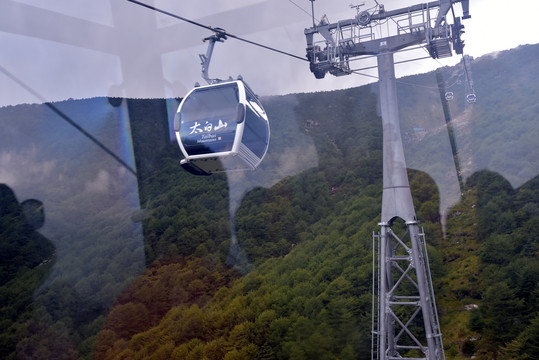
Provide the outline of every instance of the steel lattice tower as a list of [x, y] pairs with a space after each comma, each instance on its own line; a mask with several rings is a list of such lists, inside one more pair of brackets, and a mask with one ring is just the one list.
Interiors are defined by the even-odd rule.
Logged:
[[[307, 57], [310, 62], [310, 68], [316, 78], [323, 78], [327, 72], [337, 76], [352, 74], [354, 70], [350, 68], [350, 58], [368, 55], [377, 57], [381, 113], [383, 126], [383, 190], [380, 231], [373, 235], [373, 327], [372, 358], [380, 360], [397, 359], [419, 359], [440, 360], [445, 358], [428, 261], [424, 234], [418, 225], [408, 179], [399, 121], [395, 72], [394, 53], [410, 46], [423, 44], [432, 58], [452, 57], [452, 51], [462, 55], [464, 44], [460, 37], [463, 27], [453, 8], [453, 3], [462, 3], [463, 19], [469, 18], [469, 2], [465, 0], [441, 0], [386, 12], [383, 6], [379, 5], [374, 12], [360, 11], [355, 18], [330, 24], [325, 17], [319, 24], [305, 30], [307, 41]], [[396, 24], [396, 33], [377, 38], [377, 34], [373, 30], [377, 24], [391, 20]], [[450, 9], [453, 13], [453, 24], [448, 24], [446, 16]], [[314, 35], [322, 35], [323, 41], [314, 41]]]
[[[378, 307], [373, 315], [373, 332], [377, 340], [372, 353], [379, 359], [393, 359], [410, 357], [403, 354], [413, 353], [412, 358], [443, 359], [443, 348], [435, 304], [423, 233], [419, 228], [410, 191], [399, 123], [393, 57], [392, 53], [385, 52], [378, 55], [378, 66], [383, 128], [383, 188], [380, 232], [374, 235], [375, 254], [378, 259], [374, 272], [377, 276], [373, 292], [373, 304], [377, 299]], [[398, 218], [405, 222], [399, 226]]]

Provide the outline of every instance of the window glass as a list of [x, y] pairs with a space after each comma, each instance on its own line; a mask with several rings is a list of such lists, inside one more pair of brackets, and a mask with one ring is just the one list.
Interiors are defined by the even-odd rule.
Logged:
[[[267, 120], [262, 117], [258, 111], [255, 112], [250, 106], [246, 106], [246, 116], [244, 132], [242, 139], [242, 143], [248, 147], [252, 152], [260, 158], [264, 155], [268, 145], [269, 135], [269, 128]], [[259, 111], [263, 111], [259, 106]]]
[[[89, 360], [122, 359], [378, 359], [388, 354], [393, 358], [423, 359], [430, 344], [444, 359], [538, 359], [537, 338], [539, 331], [539, 236], [539, 33], [536, 29], [539, 1], [527, 0], [507, 4], [500, 1], [424, 1], [406, 0], [378, 1], [292, 0], [177, 1], [173, 0], [1, 0], [0, 5], [0, 339], [0, 359], [50, 359]], [[267, 153], [254, 171], [227, 171], [201, 177], [196, 169], [240, 169]], [[238, 155], [221, 158], [212, 154], [232, 150], [233, 140], [242, 140]], [[203, 82], [201, 60], [215, 87], [198, 86]], [[210, 154], [186, 163], [177, 135], [189, 155]], [[211, 35], [227, 33], [209, 48]], [[500, 20], [514, 20], [500, 32]], [[247, 84], [244, 104], [239, 83]], [[439, 5], [447, 12], [439, 17]]]
[[239, 101], [238, 96], [238, 89], [236, 83], [226, 85], [200, 89], [196, 89], [184, 100], [179, 117], [180, 125], [180, 136], [184, 147], [189, 155], [192, 155], [230, 151], [234, 142], [237, 124], [238, 110]]

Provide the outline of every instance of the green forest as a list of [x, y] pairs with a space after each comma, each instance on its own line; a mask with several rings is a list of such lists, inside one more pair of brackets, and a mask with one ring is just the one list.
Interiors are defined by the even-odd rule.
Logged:
[[[7, 359], [268, 359], [371, 359], [371, 337], [373, 232], [378, 232], [382, 192], [382, 124], [379, 116], [376, 84], [338, 91], [265, 97], [261, 99], [271, 123], [272, 138], [266, 159], [253, 174], [198, 177], [185, 172], [180, 166], [181, 152], [168, 133], [167, 104], [177, 104], [178, 99], [121, 99], [129, 112], [140, 210], [128, 215], [129, 221], [142, 226], [143, 242], [138, 248], [127, 240], [135, 235], [119, 219], [124, 217], [114, 199], [98, 208], [98, 217], [60, 241], [42, 236], [24, 216], [21, 201], [8, 186], [0, 185], [0, 357]], [[530, 45], [470, 61], [478, 100], [471, 108], [465, 104], [464, 85], [458, 84], [463, 65], [442, 68], [434, 72], [399, 79], [398, 86], [402, 128], [411, 190], [418, 218], [425, 231], [446, 359], [539, 359], [539, 261], [539, 164], [538, 129], [539, 45]], [[22, 116], [13, 114], [42, 109], [34, 104], [0, 109], [0, 116]], [[458, 163], [462, 183], [441, 183]], [[68, 262], [58, 255], [66, 245], [76, 250], [77, 257]], [[85, 274], [76, 271], [84, 262], [99, 262], [94, 273]], [[73, 111], [91, 100], [70, 100], [60, 106]], [[103, 166], [97, 159], [85, 165], [84, 177]], [[144, 263], [124, 264], [132, 255], [144, 252]], [[83, 201], [65, 198], [63, 204], [75, 208]], [[443, 100], [445, 91], [454, 91], [456, 101]], [[122, 270], [136, 276], [119, 277]], [[231, 195], [239, 192], [243, 195], [240, 201]], [[80, 277], [72, 287], [71, 277]], [[105, 128], [97, 129], [107, 137]]]

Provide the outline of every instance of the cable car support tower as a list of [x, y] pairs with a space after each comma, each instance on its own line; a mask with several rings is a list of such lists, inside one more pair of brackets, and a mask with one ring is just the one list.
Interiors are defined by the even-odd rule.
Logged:
[[[395, 52], [413, 46], [424, 46], [433, 59], [452, 56], [452, 51], [462, 55], [464, 44], [461, 38], [463, 27], [460, 17], [456, 17], [453, 5], [460, 2], [462, 10], [462, 19], [469, 19], [469, 0], [439, 0], [390, 11], [386, 11], [379, 3], [374, 10], [358, 12], [355, 18], [330, 24], [325, 16], [319, 24], [305, 30], [307, 45], [307, 57], [310, 62], [310, 69], [317, 78], [323, 78], [328, 72], [336, 76], [352, 74], [350, 60], [357, 57], [376, 56], [378, 71], [381, 112], [383, 127], [383, 191], [380, 228], [379, 233], [373, 235], [373, 277], [373, 325], [372, 358], [378, 360], [401, 359], [417, 359], [440, 360], [445, 358], [428, 261], [424, 234], [417, 221], [409, 185], [399, 122], [394, 56]], [[379, 38], [375, 32], [376, 26], [387, 23], [396, 25], [394, 31]], [[447, 22], [448, 11], [452, 12], [452, 25]], [[323, 38], [315, 42], [315, 35]]]

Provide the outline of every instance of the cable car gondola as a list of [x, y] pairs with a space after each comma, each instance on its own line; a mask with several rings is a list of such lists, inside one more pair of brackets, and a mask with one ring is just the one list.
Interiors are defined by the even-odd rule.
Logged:
[[184, 157], [181, 161], [181, 166], [189, 172], [199, 175], [207, 175], [218, 172], [245, 170], [253, 170], [260, 164], [266, 153], [269, 145], [270, 133], [268, 118], [259, 100], [241, 78], [237, 80], [225, 81], [205, 86], [196, 87], [188, 93], [179, 105], [174, 121], [174, 129], [177, 140]]
[[471, 104], [474, 103], [476, 103], [477, 99], [476, 95], [474, 94], [476, 93], [471, 93], [466, 96], [466, 101]]
[[454, 96], [453, 92], [446, 92], [445, 95], [445, 99], [448, 101], [453, 100]]
[[210, 85], [204, 86], [197, 85], [181, 101], [174, 119], [174, 129], [177, 141], [184, 156], [180, 163], [185, 170], [197, 175], [209, 175], [213, 173], [256, 169], [263, 159], [268, 149], [270, 136], [270, 129], [267, 115], [257, 97], [247, 85], [240, 76], [236, 81], [231, 78], [227, 81], [209, 78], [208, 71], [215, 42], [223, 42], [227, 36], [227, 32], [219, 28], [214, 28], [215, 34], [204, 39], [209, 42], [206, 55], [200, 55], [202, 62], [202, 76]]

